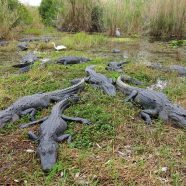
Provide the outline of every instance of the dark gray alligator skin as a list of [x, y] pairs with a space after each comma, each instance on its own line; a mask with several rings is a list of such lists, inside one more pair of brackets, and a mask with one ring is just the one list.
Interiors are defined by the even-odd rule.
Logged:
[[[71, 121], [75, 121], [80, 122], [84, 124], [92, 124], [89, 120], [81, 118], [73, 118], [65, 116], [61, 114], [67, 107], [69, 107], [72, 102], [77, 102], [80, 98], [76, 96], [71, 96], [59, 102], [54, 106], [53, 107], [50, 115], [38, 121], [38, 123], [41, 123], [38, 138], [31, 130], [28, 134], [30, 139], [34, 140], [38, 140], [39, 144], [38, 148], [37, 149], [37, 154], [39, 157], [41, 162], [41, 166], [43, 171], [46, 172], [50, 171], [56, 162], [57, 158], [57, 154], [58, 142], [60, 142], [66, 139], [67, 139], [68, 142], [71, 142], [71, 135], [69, 134], [64, 134], [65, 130], [67, 129], [67, 125], [66, 121], [70, 120]], [[37, 122], [32, 122], [32, 123], [21, 125], [21, 128], [25, 128], [31, 126]]]
[[128, 62], [109, 62], [107, 65], [106, 70], [113, 71], [122, 72], [122, 67], [124, 64], [128, 64]]
[[83, 78], [80, 82], [68, 88], [54, 91], [46, 93], [34, 94], [33, 95], [25, 96], [19, 99], [14, 103], [7, 108], [7, 109], [0, 111], [0, 128], [4, 127], [7, 122], [14, 121], [18, 120], [22, 115], [30, 114], [32, 120], [34, 120], [34, 116], [37, 110], [43, 108], [48, 107], [51, 102], [59, 101], [63, 99], [64, 97], [75, 94], [76, 93], [81, 90], [84, 86], [84, 84], [85, 80]]
[[158, 117], [164, 121], [169, 123], [169, 121], [173, 123], [179, 127], [185, 128], [186, 126], [186, 110], [183, 108], [177, 105], [170, 102], [166, 96], [166, 95], [160, 92], [153, 91], [140, 88], [131, 86], [125, 83], [124, 82], [122, 76], [119, 76], [116, 82], [117, 88], [123, 92], [125, 94], [129, 97], [125, 100], [128, 101], [132, 101], [142, 108], [143, 109], [141, 112], [141, 117], [145, 120], [147, 124], [151, 124], [151, 118]]
[[84, 63], [90, 61], [90, 59], [88, 58], [83, 57], [71, 56], [65, 56], [67, 57], [62, 57], [57, 60], [58, 65], [59, 64], [68, 65], [73, 64], [77, 64]]
[[110, 78], [108, 78], [102, 74], [98, 73], [97, 74], [95, 70], [94, 69], [95, 65], [90, 65], [92, 66], [88, 66], [85, 70], [85, 71], [88, 75], [87, 79], [86, 77], [86, 82], [90, 83], [91, 84], [95, 87], [102, 89], [105, 93], [111, 96], [115, 96], [116, 95], [116, 91], [115, 86], [111, 83], [113, 83], [113, 80]]

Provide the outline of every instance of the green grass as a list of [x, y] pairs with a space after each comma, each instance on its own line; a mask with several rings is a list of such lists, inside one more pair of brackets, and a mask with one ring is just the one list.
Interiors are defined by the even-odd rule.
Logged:
[[[34, 153], [29, 153], [25, 151], [28, 149], [36, 150], [37, 143], [30, 142], [27, 138], [27, 133], [29, 130], [38, 131], [38, 126], [28, 129], [19, 130], [18, 126], [29, 121], [29, 117], [25, 116], [16, 122], [8, 124], [5, 128], [0, 129], [0, 151], [1, 155], [0, 168], [1, 174], [0, 179], [0, 183], [7, 184], [16, 184], [15, 180], [19, 181], [18, 185], [83, 185], [87, 184], [95, 186], [100, 185], [165, 185], [165, 178], [169, 185], [185, 185], [184, 175], [185, 167], [185, 131], [175, 128], [170, 125], [166, 125], [158, 119], [153, 120], [153, 127], [146, 126], [139, 116], [140, 109], [130, 104], [124, 104], [124, 96], [118, 91], [116, 97], [112, 98], [106, 95], [100, 90], [96, 90], [90, 85], [86, 85], [85, 89], [81, 94], [81, 100], [66, 110], [65, 114], [69, 116], [76, 116], [86, 118], [92, 121], [93, 125], [89, 126], [85, 126], [79, 123], [68, 122], [68, 129], [64, 132], [72, 135], [72, 143], [68, 144], [65, 142], [59, 144], [58, 155], [58, 161], [50, 173], [46, 175], [42, 172], [39, 160]], [[135, 51], [141, 40], [135, 39], [135, 41], [129, 39], [118, 42], [99, 35], [88, 35], [81, 33], [73, 35], [56, 33], [59, 34], [61, 43], [68, 46], [67, 51], [57, 52], [51, 48], [39, 50], [43, 51], [40, 55], [43, 57], [50, 57], [54, 60], [61, 56], [72, 55], [90, 57], [93, 61], [83, 64], [68, 66], [53, 64], [49, 64], [45, 67], [41, 67], [37, 64], [28, 73], [20, 74], [10, 66], [17, 62], [11, 59], [8, 52], [3, 53], [6, 57], [0, 63], [0, 109], [5, 108], [12, 103], [19, 97], [40, 92], [46, 92], [70, 86], [70, 80], [86, 76], [85, 67], [91, 64], [96, 64], [96, 71], [114, 79], [119, 76], [119, 72], [109, 72], [105, 70], [105, 66], [108, 61], [123, 60], [122, 55], [117, 55], [111, 53], [111, 49], [117, 47], [124, 51]], [[139, 63], [138, 58], [132, 56], [128, 61], [132, 61], [122, 69], [128, 74], [144, 82], [143, 88], [155, 82], [159, 78], [169, 80], [168, 86], [164, 91], [170, 99], [186, 108], [186, 92], [185, 79], [178, 79], [175, 73], [166, 73], [149, 69], [144, 65]], [[179, 62], [175, 57], [177, 50], [171, 47], [169, 43], [150, 43], [147, 48], [152, 52], [149, 61], [156, 61], [158, 57], [165, 65], [174, 64], [184, 64], [185, 56]], [[36, 117], [39, 118], [50, 113], [52, 105], [49, 108], [38, 111]], [[160, 52], [166, 48], [167, 54], [162, 57]], [[162, 167], [167, 167], [167, 172], [162, 172]], [[16, 54], [12, 51], [12, 57]], [[34, 49], [34, 42], [32, 46]]]

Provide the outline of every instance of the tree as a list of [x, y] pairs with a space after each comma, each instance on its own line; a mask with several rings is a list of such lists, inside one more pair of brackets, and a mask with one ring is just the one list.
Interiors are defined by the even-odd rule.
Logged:
[[39, 8], [39, 12], [42, 18], [42, 20], [45, 25], [49, 25], [53, 26], [55, 25], [55, 21], [57, 17], [59, 8], [60, 8], [61, 4], [62, 1], [60, 0], [42, 0], [41, 4]]

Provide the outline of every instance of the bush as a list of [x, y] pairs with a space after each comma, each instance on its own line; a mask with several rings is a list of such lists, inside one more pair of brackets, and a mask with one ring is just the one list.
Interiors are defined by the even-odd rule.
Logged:
[[59, 11], [59, 7], [60, 9], [62, 5], [62, 1], [58, 0], [42, 0], [41, 4], [39, 8], [39, 12], [42, 18], [43, 23], [46, 25], [53, 26], [55, 25], [55, 21], [57, 18], [58, 13]]
[[98, 6], [93, 7], [91, 15], [91, 27], [90, 31], [95, 32], [102, 32], [104, 30], [104, 26], [102, 25], [104, 25], [103, 20], [103, 9], [104, 8], [100, 7], [100, 5], [96, 5]]
[[12, 29], [20, 25], [29, 24], [32, 22], [32, 19], [27, 10], [25, 6], [24, 6], [16, 0], [0, 0], [0, 26], [1, 24], [0, 31], [0, 39], [4, 39], [10, 37], [10, 32], [11, 34]]

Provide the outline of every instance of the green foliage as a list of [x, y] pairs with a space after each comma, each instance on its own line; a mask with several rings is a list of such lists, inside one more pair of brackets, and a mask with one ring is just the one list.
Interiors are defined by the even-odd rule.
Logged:
[[172, 40], [170, 44], [173, 48], [177, 48], [183, 46], [185, 43], [186, 45], [186, 40], [173, 40], [173, 42]]
[[54, 26], [55, 24], [55, 22], [60, 6], [62, 6], [61, 1], [53, 0], [42, 0], [41, 4], [39, 8], [39, 12], [42, 18], [43, 22], [45, 25], [49, 25]]
[[0, 39], [8, 37], [10, 34], [12, 29], [20, 25], [28, 24], [32, 23], [32, 18], [29, 13], [25, 6], [24, 6], [16, 0], [0, 0], [0, 26], [1, 24], [0, 31]]
[[91, 15], [91, 31], [96, 32], [102, 32], [104, 28], [103, 17], [103, 8], [97, 5], [98, 6], [93, 7]]

